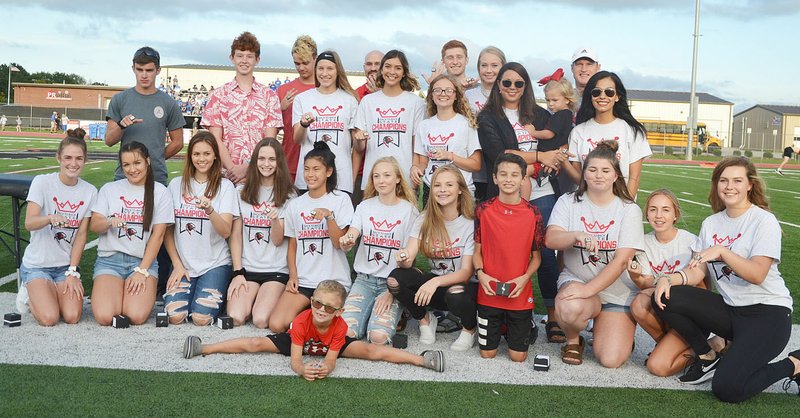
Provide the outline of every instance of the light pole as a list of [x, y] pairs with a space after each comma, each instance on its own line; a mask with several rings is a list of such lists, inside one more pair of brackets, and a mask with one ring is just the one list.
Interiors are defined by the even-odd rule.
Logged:
[[699, 34], [699, 16], [700, 0], [696, 0], [695, 23], [693, 38], [694, 38], [693, 52], [692, 73], [691, 83], [690, 102], [689, 128], [686, 153], [686, 161], [692, 161], [692, 145], [695, 127], [697, 122], [697, 105], [695, 104], [696, 86], [697, 63]]
[[8, 79], [7, 100], [7, 105], [10, 105], [10, 101], [11, 81], [11, 73], [13, 72], [17, 72], [21, 71], [18, 68], [11, 64], [9, 64], [8, 69]]

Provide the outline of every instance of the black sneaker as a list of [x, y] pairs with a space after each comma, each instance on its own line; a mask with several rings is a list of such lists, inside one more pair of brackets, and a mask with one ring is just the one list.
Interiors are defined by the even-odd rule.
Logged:
[[721, 357], [718, 353], [714, 360], [705, 360], [695, 356], [693, 363], [689, 364], [683, 375], [679, 377], [679, 381], [683, 383], [694, 384], [700, 384], [712, 378]]

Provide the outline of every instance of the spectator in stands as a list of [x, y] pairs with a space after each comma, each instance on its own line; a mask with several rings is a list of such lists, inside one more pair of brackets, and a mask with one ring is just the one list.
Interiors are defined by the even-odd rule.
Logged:
[[244, 180], [248, 164], [255, 144], [264, 138], [277, 136], [277, 130], [280, 126], [280, 104], [277, 95], [263, 84], [257, 82], [253, 74], [255, 68], [260, 61], [260, 43], [251, 32], [244, 32], [231, 43], [230, 59], [236, 70], [235, 78], [213, 93], [204, 112], [201, 124], [213, 133], [218, 142], [221, 159], [228, 178], [236, 184]]
[[283, 118], [283, 140], [282, 145], [289, 169], [290, 176], [293, 182], [296, 176], [300, 150], [299, 146], [293, 139], [293, 127], [292, 104], [296, 96], [315, 87], [314, 70], [315, 61], [317, 57], [317, 44], [310, 36], [301, 35], [296, 40], [292, 48], [292, 58], [299, 77], [287, 83], [281, 84], [280, 80], [276, 80], [277, 91]]

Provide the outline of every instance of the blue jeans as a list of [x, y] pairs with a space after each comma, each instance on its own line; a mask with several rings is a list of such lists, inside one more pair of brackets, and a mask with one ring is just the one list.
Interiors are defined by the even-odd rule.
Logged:
[[373, 309], [377, 297], [388, 292], [387, 279], [357, 272], [357, 276], [345, 301], [342, 317], [347, 323], [350, 330], [355, 332], [355, 337], [360, 339], [374, 332], [387, 335], [387, 343], [390, 343], [396, 332], [396, 327], [400, 318], [401, 306], [395, 297], [388, 310], [381, 315], [376, 315]]
[[[554, 300], [558, 291], [557, 283], [559, 272], [555, 251], [544, 247], [541, 250], [541, 263], [537, 272], [537, 279], [545, 306], [550, 307], [554, 307]], [[556, 200], [555, 194], [543, 196], [530, 202], [539, 209], [543, 222], [545, 228], [546, 228]]]
[[165, 309], [170, 317], [179, 316], [188, 316], [194, 314], [209, 316], [212, 321], [216, 320], [225, 299], [232, 272], [230, 265], [216, 267], [197, 277], [192, 277], [190, 281], [183, 277], [179, 283], [164, 294], [164, 303]]

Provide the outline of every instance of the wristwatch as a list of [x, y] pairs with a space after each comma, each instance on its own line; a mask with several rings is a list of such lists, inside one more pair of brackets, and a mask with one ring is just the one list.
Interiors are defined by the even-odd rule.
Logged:
[[330, 211], [330, 214], [327, 216], [325, 216], [325, 220], [328, 221], [333, 220], [335, 219], [335, 215], [334, 211]]

